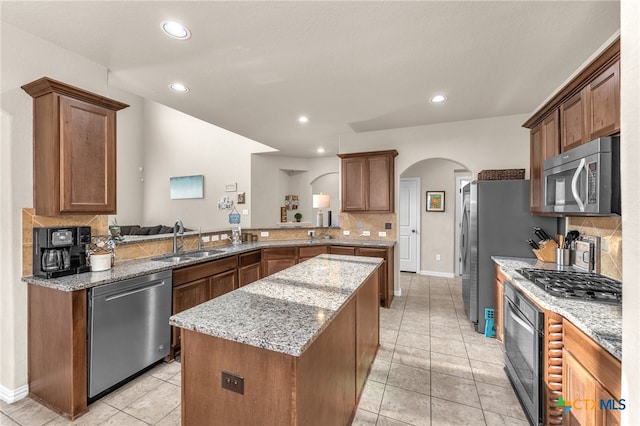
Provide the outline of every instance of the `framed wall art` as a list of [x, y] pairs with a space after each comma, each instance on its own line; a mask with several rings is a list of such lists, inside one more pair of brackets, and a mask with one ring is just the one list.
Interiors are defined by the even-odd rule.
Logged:
[[445, 212], [445, 191], [426, 191], [426, 211], [431, 212]]
[[245, 192], [239, 192], [237, 195], [237, 204], [245, 204]]
[[170, 177], [170, 199], [189, 199], [204, 198], [204, 191], [203, 187], [204, 183], [204, 175], [196, 175], [192, 176], [188, 176]]

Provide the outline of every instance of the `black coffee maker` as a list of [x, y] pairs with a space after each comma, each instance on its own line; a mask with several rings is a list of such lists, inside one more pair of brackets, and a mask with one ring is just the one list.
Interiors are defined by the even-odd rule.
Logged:
[[85, 245], [91, 243], [91, 229], [88, 225], [78, 227], [37, 227], [33, 229], [33, 275], [46, 278], [53, 278], [85, 272], [91, 270], [87, 263]]

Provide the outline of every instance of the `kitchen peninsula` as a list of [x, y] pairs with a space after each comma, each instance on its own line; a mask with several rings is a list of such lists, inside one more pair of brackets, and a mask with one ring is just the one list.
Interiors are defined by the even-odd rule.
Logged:
[[324, 254], [171, 317], [170, 324], [182, 328], [182, 425], [213, 424], [345, 425], [351, 422], [368, 373], [379, 345], [378, 272], [383, 259]]

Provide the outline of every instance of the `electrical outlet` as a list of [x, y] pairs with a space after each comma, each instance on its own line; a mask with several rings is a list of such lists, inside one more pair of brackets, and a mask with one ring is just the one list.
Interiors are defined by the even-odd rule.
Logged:
[[363, 231], [362, 234], [362, 236], [370, 236], [370, 231]]
[[249, 210], [247, 209], [243, 209], [242, 211], [242, 215], [247, 215], [249, 214]]
[[343, 230], [343, 234], [344, 236], [348, 236], [350, 235], [350, 231], [348, 230]]
[[378, 231], [378, 236], [381, 237], [386, 237], [387, 235], [388, 234], [384, 231], [380, 231], [379, 233]]
[[441, 261], [441, 256], [440, 254], [436, 254], [436, 261]]
[[218, 235], [212, 235], [211, 237], [211, 241], [218, 241], [220, 239]]
[[227, 240], [228, 238], [228, 234], [223, 234], [225, 233], [221, 234], [221, 239], [223, 240]]
[[222, 388], [238, 393], [242, 395], [244, 394], [244, 378], [241, 376], [230, 372], [222, 371], [221, 378], [222, 376], [221, 382]]
[[269, 232], [267, 231], [261, 231], [260, 236], [263, 237], [269, 237]]
[[210, 237], [208, 236], [203, 236], [201, 239], [202, 242], [205, 243], [210, 241]]

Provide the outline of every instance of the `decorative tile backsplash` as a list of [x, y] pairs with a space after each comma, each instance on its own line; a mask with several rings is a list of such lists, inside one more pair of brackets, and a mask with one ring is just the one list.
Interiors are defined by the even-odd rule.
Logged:
[[608, 253], [601, 249], [601, 273], [607, 276], [618, 280], [622, 280], [622, 232], [621, 217], [569, 217], [568, 230], [576, 230], [583, 234], [601, 237], [601, 247], [609, 246]]

